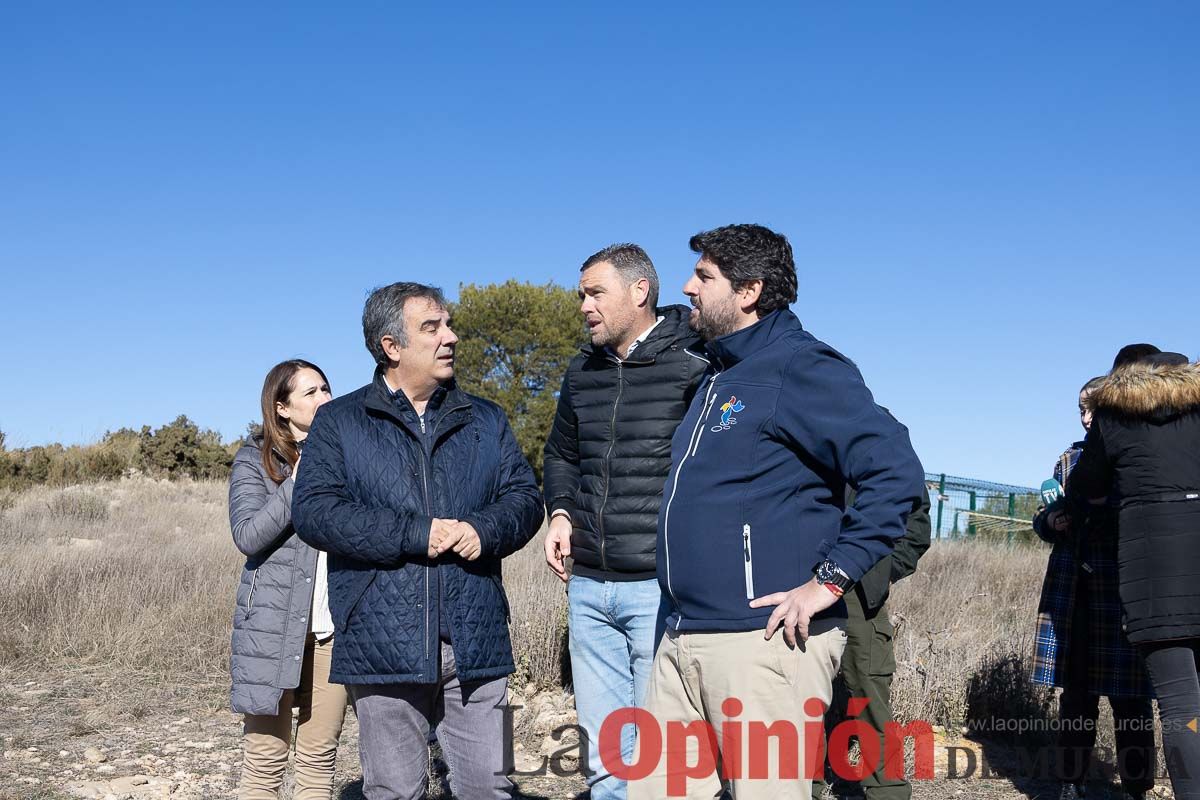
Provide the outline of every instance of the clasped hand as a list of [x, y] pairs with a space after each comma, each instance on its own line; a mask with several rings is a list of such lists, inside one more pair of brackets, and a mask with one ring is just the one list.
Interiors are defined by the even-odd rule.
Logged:
[[436, 518], [432, 521], [427, 552], [428, 558], [435, 559], [450, 551], [469, 561], [479, 558], [482, 548], [478, 533], [469, 523], [457, 520]]

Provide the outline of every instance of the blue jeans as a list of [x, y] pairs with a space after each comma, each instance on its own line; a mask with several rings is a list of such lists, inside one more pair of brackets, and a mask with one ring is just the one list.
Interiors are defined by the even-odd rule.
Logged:
[[[666, 608], [656, 579], [629, 582], [605, 581], [573, 575], [568, 583], [569, 605], [569, 647], [578, 720], [589, 738], [588, 768], [592, 774], [588, 777], [592, 800], [625, 800], [626, 783], [614, 777], [604, 768], [599, 755], [599, 735], [601, 726], [608, 715], [621, 708], [641, 705], [645, 695], [657, 642], [663, 631]], [[636, 732], [632, 725], [625, 725], [621, 737], [621, 755], [626, 764], [633, 760]]]

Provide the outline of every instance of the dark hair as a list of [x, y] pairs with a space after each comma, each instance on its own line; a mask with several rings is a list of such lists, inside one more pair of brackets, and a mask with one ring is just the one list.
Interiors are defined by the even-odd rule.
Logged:
[[588, 258], [581, 267], [580, 273], [597, 264], [606, 262], [611, 264], [628, 286], [640, 279], [646, 279], [649, 284], [647, 303], [651, 310], [656, 309], [659, 292], [659, 279], [653, 263], [642, 247], [632, 243], [617, 243], [604, 248]]
[[1079, 392], [1081, 394], [1095, 390], [1100, 384], [1106, 380], [1106, 376], [1098, 376], [1087, 381], [1081, 388]]
[[692, 250], [717, 266], [721, 272], [732, 284], [735, 292], [754, 280], [761, 280], [763, 284], [756, 308], [759, 317], [787, 307], [797, 298], [797, 280], [792, 250], [787, 238], [765, 227], [754, 224], [736, 224], [722, 227], [697, 234], [690, 239], [689, 245]]
[[1152, 355], [1162, 352], [1159, 348], [1151, 344], [1145, 343], [1127, 344], [1119, 350], [1113, 362], [1112, 369], [1114, 370], [1135, 362], [1146, 356]]
[[439, 288], [413, 282], [399, 282], [373, 289], [365, 304], [362, 319], [363, 332], [366, 346], [378, 365], [386, 367], [390, 362], [380, 342], [383, 336], [391, 336], [402, 349], [408, 344], [403, 315], [404, 304], [411, 298], [424, 298], [442, 308], [446, 306], [445, 298]]
[[261, 395], [261, 410], [263, 415], [261, 456], [264, 467], [271, 480], [278, 484], [285, 479], [273, 454], [278, 452], [293, 468], [299, 457], [299, 449], [286, 420], [277, 414], [276, 403], [286, 403], [292, 390], [294, 377], [301, 369], [311, 369], [320, 374], [323, 381], [328, 385], [328, 380], [323, 372], [317, 365], [303, 359], [292, 359], [277, 364], [269, 371], [265, 379]]

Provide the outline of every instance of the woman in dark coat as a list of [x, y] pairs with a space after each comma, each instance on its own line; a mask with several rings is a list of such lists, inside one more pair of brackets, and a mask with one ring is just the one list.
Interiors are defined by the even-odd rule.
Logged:
[[1119, 504], [1119, 584], [1127, 636], [1143, 655], [1159, 702], [1168, 770], [1177, 800], [1200, 800], [1200, 736], [1195, 727], [1200, 716], [1200, 488], [1200, 364], [1189, 364], [1184, 356], [1163, 353], [1114, 370], [1089, 397], [1095, 417], [1078, 464], [1068, 479], [1067, 497], [1092, 499], [1093, 504], [1111, 496]]
[[[1105, 506], [1087, 506], [1080, 515], [1070, 516], [1062, 499], [1039, 511], [1032, 524], [1038, 536], [1052, 545], [1038, 608], [1033, 681], [1041, 685], [1061, 687], [1057, 749], [1057, 773], [1064, 783], [1060, 798], [1081, 797], [1096, 739], [1100, 696], [1106, 696], [1112, 709], [1118, 757], [1116, 761], [1123, 788], [1137, 800], [1154, 786], [1155, 755], [1151, 691], [1142, 660], [1122, 630], [1118, 584], [1116, 512]], [[1054, 479], [1065, 485], [1083, 450], [1084, 442], [1076, 442], [1061, 455], [1053, 470]], [[1082, 387], [1079, 397], [1080, 420], [1086, 432], [1092, 425], [1092, 411], [1087, 399], [1106, 378], [1094, 378]]]
[[232, 469], [229, 504], [233, 542], [247, 558], [237, 593], [231, 663], [233, 711], [244, 713], [243, 763], [238, 800], [270, 800], [279, 796], [291, 742], [292, 707], [299, 707], [296, 743], [294, 800], [328, 800], [331, 795], [337, 745], [347, 704], [345, 688], [328, 682], [334, 627], [329, 614], [325, 556], [297, 538], [291, 523], [292, 489], [301, 458], [300, 452], [317, 408], [332, 399], [327, 381], [319, 367], [298, 359], [277, 364], [267, 375], [262, 392], [263, 433], [238, 451]]

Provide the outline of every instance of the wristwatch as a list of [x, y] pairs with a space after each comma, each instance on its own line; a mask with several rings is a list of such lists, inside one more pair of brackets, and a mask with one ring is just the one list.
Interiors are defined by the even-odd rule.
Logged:
[[826, 559], [817, 566], [816, 573], [816, 580], [840, 598], [854, 583], [847, 574], [832, 560]]

